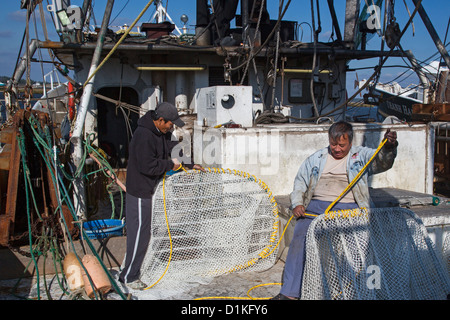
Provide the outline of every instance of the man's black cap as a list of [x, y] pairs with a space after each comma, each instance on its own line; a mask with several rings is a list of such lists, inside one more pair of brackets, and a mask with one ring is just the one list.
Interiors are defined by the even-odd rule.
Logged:
[[170, 121], [179, 127], [183, 127], [185, 124], [180, 118], [178, 114], [178, 112], [175, 106], [170, 103], [166, 102], [162, 102], [155, 108], [156, 117], [158, 120], [161, 116], [165, 121]]

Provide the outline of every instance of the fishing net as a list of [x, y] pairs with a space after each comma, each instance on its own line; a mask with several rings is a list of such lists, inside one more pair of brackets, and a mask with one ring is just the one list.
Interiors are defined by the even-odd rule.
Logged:
[[268, 187], [254, 176], [237, 171], [210, 168], [207, 172], [193, 170], [168, 176], [158, 185], [153, 198], [153, 207], [151, 227], [151, 240], [141, 270], [141, 280], [155, 288], [179, 288], [188, 283], [197, 282], [219, 275], [234, 272], [266, 270], [275, 264], [279, 220], [277, 204]]
[[447, 233], [446, 237], [445, 238], [443, 246], [443, 250], [442, 254], [443, 256], [445, 266], [446, 264], [448, 274], [449, 274], [450, 277], [450, 233]]
[[302, 299], [377, 299], [381, 300], [438, 299], [446, 299], [450, 291], [450, 279], [443, 262], [438, 256], [422, 222], [412, 211], [401, 208], [381, 208], [377, 209], [361, 209], [331, 212], [320, 216], [313, 220], [307, 233], [305, 269], [302, 288]]

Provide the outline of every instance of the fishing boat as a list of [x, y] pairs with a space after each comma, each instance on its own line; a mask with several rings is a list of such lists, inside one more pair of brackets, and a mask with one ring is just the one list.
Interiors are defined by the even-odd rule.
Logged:
[[[239, 1], [216, 2], [196, 1], [196, 32], [190, 34], [169, 19], [161, 1], [149, 1], [135, 20], [117, 30], [107, 27], [114, 1], [107, 1], [102, 26], [92, 26], [91, 13], [92, 1], [84, 0], [82, 6], [70, 5], [70, 1], [55, 0], [47, 8], [52, 15], [59, 39], [30, 40], [28, 49], [5, 89], [8, 117], [1, 134], [1, 141], [4, 145], [0, 161], [3, 177], [1, 188], [3, 194], [0, 218], [0, 245], [23, 252], [31, 235], [39, 232], [38, 227], [55, 232], [55, 237], [68, 243], [70, 239], [83, 239], [83, 223], [98, 219], [123, 219], [125, 184], [129, 142], [140, 117], [163, 101], [174, 103], [187, 126], [174, 130], [174, 135], [179, 139], [184, 161], [198, 163], [206, 167], [250, 172], [269, 186], [279, 205], [282, 218], [286, 225], [289, 213], [286, 197], [291, 191], [293, 180], [301, 162], [319, 146], [328, 144], [327, 131], [330, 123], [346, 119], [347, 104], [367, 86], [363, 83], [358, 92], [348, 98], [345, 85], [348, 62], [355, 59], [406, 57], [404, 51], [393, 48], [389, 51], [365, 50], [366, 36], [375, 32], [368, 28], [368, 7], [355, 0], [347, 0], [344, 30], [337, 20], [333, 1], [327, 2], [337, 39], [327, 43], [319, 42], [320, 15], [312, 0], [313, 42], [303, 42], [298, 38], [299, 22], [282, 19], [291, 1], [287, 1], [278, 13], [269, 13], [264, 1], [241, 0], [241, 15], [236, 14]], [[437, 124], [432, 122], [396, 123], [354, 123], [355, 143], [377, 148], [387, 128], [397, 131], [400, 143], [394, 168], [373, 178], [370, 185], [381, 204], [388, 206], [411, 205], [411, 199], [426, 199], [426, 206], [435, 211], [422, 214], [442, 253], [448, 233], [447, 198], [434, 195], [435, 145]], [[30, 92], [18, 96], [15, 86], [26, 70], [30, 58], [41, 48], [51, 51], [56, 71], [66, 80], [55, 84], [37, 102], [31, 103]], [[124, 255], [124, 235], [109, 239], [111, 248], [115, 248], [114, 265], [119, 267]], [[140, 23], [140, 16], [155, 4], [155, 21]], [[22, 5], [29, 12], [43, 8], [39, 1], [30, 1]], [[397, 94], [391, 96], [419, 103], [425, 101]], [[25, 99], [26, 108], [17, 109], [18, 98]], [[98, 252], [99, 247], [87, 240], [91, 250]], [[442, 170], [449, 171], [448, 163], [442, 162]], [[400, 194], [386, 190], [403, 190]], [[82, 241], [75, 245], [81, 251]], [[27, 258], [34, 259], [32, 250]]]
[[[413, 105], [418, 105], [427, 104], [430, 100], [434, 103], [442, 103], [450, 100], [446, 92], [448, 85], [448, 68], [445, 66], [441, 66], [439, 61], [434, 61], [431, 63], [421, 68], [417, 71], [423, 82], [419, 84], [413, 83], [403, 87], [395, 81], [389, 83], [371, 82], [366, 89], [369, 92], [366, 97], [368, 101], [370, 96], [371, 103], [377, 105], [379, 113], [385, 117], [392, 116], [396, 117], [401, 121], [410, 121], [414, 119], [413, 110]], [[363, 80], [356, 83], [357, 88], [365, 85], [366, 80]]]

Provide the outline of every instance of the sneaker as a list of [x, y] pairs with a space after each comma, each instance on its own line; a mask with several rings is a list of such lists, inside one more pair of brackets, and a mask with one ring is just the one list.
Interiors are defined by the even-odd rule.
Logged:
[[137, 279], [137, 280], [131, 282], [125, 283], [127, 287], [128, 287], [135, 290], [144, 290], [147, 286], [146, 284], [141, 281], [142, 280]]

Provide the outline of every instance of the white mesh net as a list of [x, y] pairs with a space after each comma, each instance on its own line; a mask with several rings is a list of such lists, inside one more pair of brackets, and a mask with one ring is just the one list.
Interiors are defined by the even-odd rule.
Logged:
[[450, 277], [450, 233], [447, 233], [447, 234], [444, 241], [443, 247], [442, 251], [443, 250], [442, 254], [444, 261], [444, 263], [447, 269], [447, 271]]
[[442, 260], [438, 256], [422, 222], [412, 211], [401, 208], [382, 208], [377, 209], [360, 209], [328, 213], [313, 220], [308, 231], [306, 242], [306, 258], [302, 289], [302, 299], [378, 299], [382, 300], [437, 299], [446, 299], [450, 291], [450, 279]]
[[255, 177], [242, 172], [210, 168], [208, 172], [192, 171], [178, 173], [168, 177], [158, 185], [153, 198], [153, 206], [150, 244], [141, 269], [141, 279], [151, 287], [168, 289], [179, 288], [188, 283], [201, 281], [219, 275], [232, 272], [265, 270], [275, 263], [279, 220], [277, 204], [266, 185]]

